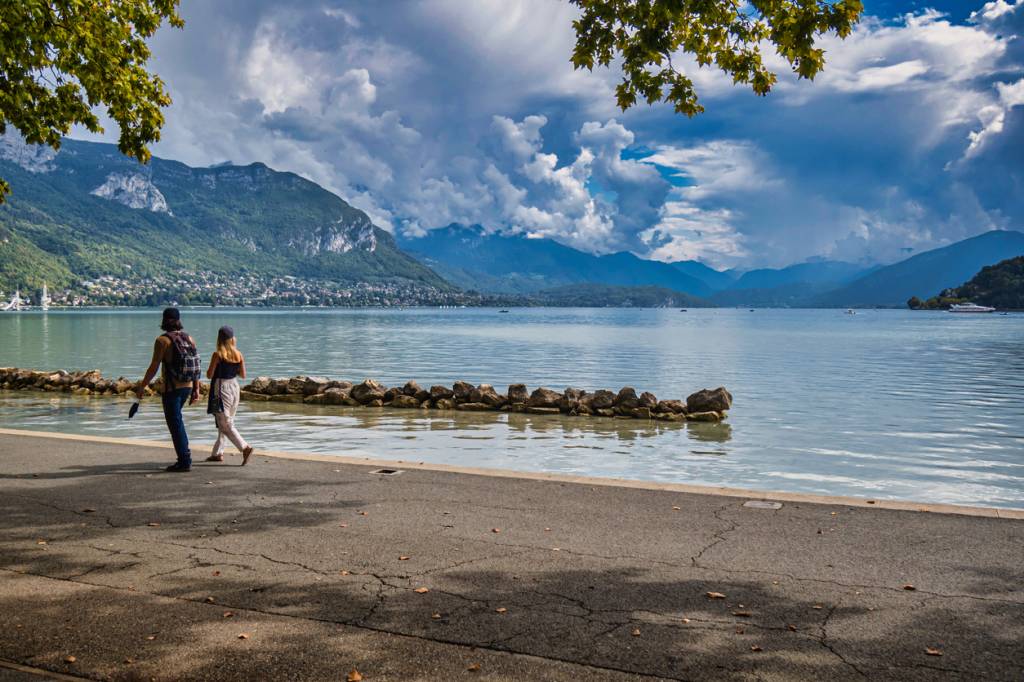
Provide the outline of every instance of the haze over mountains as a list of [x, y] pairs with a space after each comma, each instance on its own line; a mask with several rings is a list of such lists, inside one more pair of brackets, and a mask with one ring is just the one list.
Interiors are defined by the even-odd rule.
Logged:
[[668, 263], [646, 260], [626, 252], [597, 256], [551, 241], [521, 235], [487, 234], [482, 228], [450, 225], [417, 237], [395, 237], [373, 225], [367, 215], [318, 185], [293, 174], [275, 171], [262, 164], [200, 168], [156, 158], [146, 167], [122, 156], [113, 145], [66, 140], [60, 152], [27, 146], [11, 136], [0, 136], [0, 176], [10, 181], [15, 192], [0, 210], [0, 289], [40, 286], [44, 280], [53, 288], [104, 275], [143, 277], [200, 271], [272, 277], [310, 278], [341, 283], [395, 283], [437, 291], [468, 290], [492, 295], [523, 296], [523, 302], [559, 305], [717, 305], [818, 307], [902, 306], [911, 295], [925, 298], [966, 282], [983, 267], [1024, 253], [1024, 233], [996, 230], [880, 268], [826, 260], [796, 264], [785, 268], [719, 272], [698, 261]]

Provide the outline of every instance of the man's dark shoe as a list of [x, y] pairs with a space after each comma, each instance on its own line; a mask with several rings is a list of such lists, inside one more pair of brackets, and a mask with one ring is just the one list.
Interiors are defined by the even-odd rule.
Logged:
[[166, 467], [165, 471], [170, 472], [179, 472], [183, 473], [192, 471], [190, 466], [183, 466], [179, 464], [174, 464]]

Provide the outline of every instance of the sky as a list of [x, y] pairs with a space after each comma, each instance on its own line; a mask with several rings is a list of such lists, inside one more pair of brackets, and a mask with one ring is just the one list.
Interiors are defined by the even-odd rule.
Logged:
[[[183, 31], [165, 27], [152, 39], [152, 67], [166, 83], [173, 100], [155, 155], [195, 165], [259, 162], [312, 179], [363, 210], [383, 229], [413, 236], [457, 222], [496, 232], [548, 237], [594, 254], [626, 250], [662, 261], [698, 259], [718, 268], [777, 267], [819, 258], [882, 264], [993, 229], [1024, 229], [1024, 0], [982, 2], [866, 2], [865, 17], [845, 41], [825, 36], [826, 68], [813, 82], [797, 80], [769, 46], [764, 53], [780, 80], [765, 98], [680, 54], [674, 62], [694, 79], [706, 112], [690, 120], [665, 105], [640, 105], [622, 113], [614, 104], [617, 68], [575, 71], [570, 64], [576, 9], [564, 0], [217, 0], [182, 0]], [[100, 139], [116, 140], [115, 127]]]

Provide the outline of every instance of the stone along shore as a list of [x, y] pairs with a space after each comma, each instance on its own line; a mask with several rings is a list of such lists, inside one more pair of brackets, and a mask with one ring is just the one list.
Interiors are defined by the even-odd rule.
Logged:
[[[387, 387], [370, 378], [357, 384], [317, 377], [298, 376], [286, 379], [258, 377], [242, 388], [242, 400], [299, 403], [312, 405], [477, 411], [507, 411], [541, 414], [651, 419], [666, 421], [721, 421], [732, 406], [732, 395], [723, 387], [699, 390], [684, 399], [660, 400], [651, 392], [638, 393], [634, 387], [623, 387], [617, 392], [602, 389], [591, 392], [576, 388], [567, 388], [561, 392], [542, 387], [530, 392], [525, 384], [510, 384], [507, 393], [500, 393], [490, 384], [475, 385], [457, 380], [451, 387], [435, 385], [426, 390], [412, 380], [399, 387]], [[71, 372], [60, 370], [50, 372], [13, 368], [0, 368], [0, 388], [7, 390], [59, 391], [88, 396], [128, 395], [136, 384], [124, 377], [106, 380], [98, 370]], [[146, 394], [160, 391], [159, 379]], [[201, 382], [201, 393], [208, 391], [208, 385]]]

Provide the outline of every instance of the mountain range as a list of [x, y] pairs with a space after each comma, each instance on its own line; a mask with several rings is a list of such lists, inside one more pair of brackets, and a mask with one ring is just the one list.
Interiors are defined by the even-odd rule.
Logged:
[[527, 294], [570, 284], [587, 283], [627, 287], [654, 286], [702, 297], [713, 294], [713, 287], [703, 280], [670, 264], [642, 259], [628, 252], [597, 256], [568, 247], [549, 239], [536, 239], [521, 235], [487, 234], [478, 226], [453, 225], [429, 231], [425, 236], [400, 238], [398, 244], [456, 286], [494, 294]]
[[65, 139], [59, 152], [46, 147], [27, 146], [11, 134], [0, 137], [0, 176], [9, 181], [14, 191], [0, 208], [0, 289], [39, 287], [45, 280], [53, 288], [104, 275], [148, 277], [188, 271], [234, 275], [289, 276], [347, 282], [400, 282], [447, 291], [453, 287], [428, 268], [398, 248], [392, 235], [372, 224], [368, 216], [317, 184], [292, 173], [275, 171], [260, 163], [243, 166], [224, 164], [208, 168], [194, 168], [179, 162], [155, 158], [145, 166], [121, 155], [114, 145]]
[[114, 145], [65, 139], [60, 151], [26, 145], [12, 135], [0, 136], [0, 173], [15, 190], [0, 210], [0, 290], [39, 287], [46, 281], [53, 289], [101, 276], [175, 278], [180, 273], [210, 272], [228, 276], [322, 280], [344, 284], [399, 285], [437, 292], [475, 291], [495, 301], [559, 305], [688, 305], [824, 307], [903, 306], [910, 296], [931, 296], [967, 281], [983, 267], [1024, 253], [1024, 233], [994, 230], [884, 267], [820, 260], [773, 269], [719, 271], [693, 260], [670, 263], [647, 260], [627, 252], [597, 256], [548, 240], [454, 224], [416, 236], [394, 236], [374, 225], [368, 216], [326, 189], [293, 173], [275, 171], [260, 163], [199, 168], [156, 157], [145, 167], [121, 155]]

